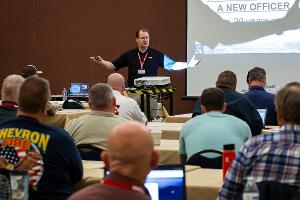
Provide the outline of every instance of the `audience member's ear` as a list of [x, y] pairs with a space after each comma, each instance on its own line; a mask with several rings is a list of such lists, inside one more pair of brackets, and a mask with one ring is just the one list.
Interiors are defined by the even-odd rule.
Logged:
[[109, 161], [109, 156], [107, 152], [108, 151], [102, 151], [100, 156], [102, 161], [104, 162], [106, 168], [109, 169], [110, 164]]
[[225, 101], [222, 108], [222, 113], [224, 113], [225, 112], [227, 107], [227, 103]]
[[113, 96], [112, 102], [114, 107], [116, 107], [116, 98]]
[[153, 168], [157, 166], [159, 162], [159, 156], [160, 158], [159, 153], [157, 150], [153, 150], [151, 160], [151, 168]]
[[206, 113], [207, 112], [206, 108], [202, 105], [201, 104], [201, 109], [202, 113]]
[[89, 108], [91, 108], [91, 102], [89, 100], [88, 103]]

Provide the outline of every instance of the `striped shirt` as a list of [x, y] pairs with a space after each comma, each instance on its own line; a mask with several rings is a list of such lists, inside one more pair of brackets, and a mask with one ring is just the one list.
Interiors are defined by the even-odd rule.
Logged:
[[219, 192], [219, 200], [228, 199], [232, 200], [235, 199], [242, 199], [243, 188], [247, 181], [247, 178], [253, 177], [256, 182], [269, 181], [274, 181], [300, 187], [300, 125], [284, 125], [279, 131], [275, 133], [258, 135], [250, 140], [248, 140], [238, 153], [236, 158], [232, 164], [225, 178], [224, 183]]

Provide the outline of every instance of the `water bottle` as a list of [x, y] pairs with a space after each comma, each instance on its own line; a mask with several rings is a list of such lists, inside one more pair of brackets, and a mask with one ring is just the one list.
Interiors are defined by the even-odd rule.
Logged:
[[246, 184], [244, 188], [243, 195], [243, 200], [259, 200], [259, 191], [257, 186], [253, 177], [249, 177]]
[[68, 94], [66, 88], [64, 88], [62, 92], [62, 99], [63, 101], [67, 100], [67, 96]]
[[235, 145], [233, 144], [225, 144], [224, 146], [223, 144], [222, 161], [223, 178], [223, 180], [232, 162], [235, 158]]

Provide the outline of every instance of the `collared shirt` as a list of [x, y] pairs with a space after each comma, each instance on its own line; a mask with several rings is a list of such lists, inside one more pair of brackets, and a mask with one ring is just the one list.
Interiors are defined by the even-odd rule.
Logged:
[[89, 144], [96, 147], [106, 150], [107, 148], [107, 141], [106, 137], [116, 125], [124, 121], [122, 118], [116, 117], [113, 113], [100, 111], [91, 111], [91, 112], [80, 117], [72, 120], [66, 125], [65, 129], [70, 135], [74, 140], [76, 145], [85, 144]]
[[141, 59], [143, 59], [147, 54], [147, 57], [144, 64], [143, 65], [143, 70], [145, 70], [145, 74], [139, 74], [138, 72], [141, 68], [138, 53], [139, 51], [138, 48], [132, 49], [124, 53], [118, 58], [116, 60], [112, 61], [113, 65], [117, 68], [115, 69], [118, 70], [124, 67], [128, 67], [128, 78], [127, 82], [129, 87], [133, 87], [134, 85], [134, 79], [146, 76], [157, 76], [157, 71], [159, 67], [164, 67], [164, 54], [161, 52], [155, 49], [148, 47], [147, 51], [143, 53], [140, 52]]
[[253, 177], [256, 182], [269, 181], [275, 181], [300, 187], [300, 125], [286, 125], [281, 128], [279, 132], [268, 134], [259, 135], [246, 142], [239, 152], [225, 178], [223, 186], [219, 193], [219, 200], [226, 199], [241, 199], [241, 196], [248, 177]]
[[124, 182], [130, 184], [132, 184], [137, 187], [144, 191], [143, 193], [139, 192], [140, 191], [127, 189], [121, 187], [117, 187], [100, 183], [94, 184], [81, 190], [78, 192], [72, 195], [68, 200], [78, 200], [82, 199], [89, 200], [97, 200], [101, 197], [102, 200], [120, 199], [125, 200], [130, 200], [134, 199], [143, 200], [150, 200], [149, 192], [148, 191], [144, 186], [142, 183], [138, 182], [138, 181], [126, 176], [124, 176], [115, 172], [111, 172], [105, 179], [109, 179], [111, 180]]
[[254, 104], [256, 108], [266, 108], [267, 110], [266, 120], [265, 124], [268, 125], [277, 125], [277, 120], [275, 108], [275, 95], [271, 93], [266, 92], [263, 87], [255, 86], [251, 87], [250, 87], [248, 92], [244, 93], [244, 97], [245, 96]]
[[136, 120], [146, 124], [147, 120], [147, 119], [145, 115], [141, 110], [137, 102], [133, 99], [129, 97], [123, 96], [119, 91], [113, 90], [113, 93], [116, 99], [116, 102], [119, 107], [118, 109], [119, 115], [117, 115], [125, 120]]

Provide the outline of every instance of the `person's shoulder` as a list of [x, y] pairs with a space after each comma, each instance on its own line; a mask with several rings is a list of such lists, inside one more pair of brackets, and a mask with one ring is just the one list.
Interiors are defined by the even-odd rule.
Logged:
[[102, 185], [101, 183], [95, 183], [97, 184], [93, 184], [84, 188], [78, 192], [74, 193], [73, 195], [68, 198], [68, 200], [73, 200], [84, 199], [88, 200], [97, 199], [99, 198], [99, 195], [101, 191]]
[[164, 53], [159, 50], [149, 47], [148, 50], [148, 51], [152, 53], [159, 54], [163, 55]]

